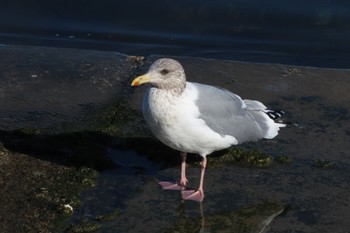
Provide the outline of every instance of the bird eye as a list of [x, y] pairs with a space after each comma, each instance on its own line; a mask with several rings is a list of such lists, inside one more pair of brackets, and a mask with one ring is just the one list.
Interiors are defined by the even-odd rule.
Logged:
[[165, 69], [163, 69], [159, 72], [163, 75], [165, 75], [169, 73], [169, 70]]

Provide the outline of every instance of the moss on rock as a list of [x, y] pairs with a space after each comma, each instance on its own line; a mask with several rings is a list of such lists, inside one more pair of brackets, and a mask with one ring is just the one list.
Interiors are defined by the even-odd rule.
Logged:
[[[86, 167], [76, 168], [37, 158], [20, 153], [12, 152], [0, 145], [0, 160], [3, 161], [0, 165], [0, 193], [1, 197], [0, 204], [2, 207], [0, 211], [1, 218], [0, 223], [4, 232], [51, 232], [57, 229], [71, 213], [66, 208], [71, 207], [72, 211], [80, 205], [79, 196], [82, 190], [94, 185], [97, 172], [93, 169]], [[17, 221], [22, 222], [19, 225]], [[7, 193], [11, 193], [10, 197]], [[16, 192], [11, 191], [16, 190]]]
[[271, 166], [273, 163], [273, 157], [270, 155], [266, 153], [261, 152], [257, 150], [250, 150], [252, 151], [242, 149], [240, 148], [229, 148], [224, 154], [217, 156], [208, 156], [208, 165], [214, 167], [218, 167], [230, 165], [238, 165], [250, 167], [257, 167], [262, 168]]
[[329, 169], [336, 168], [336, 164], [333, 162], [326, 160], [316, 160], [313, 162], [313, 166], [317, 167], [318, 168], [325, 169]]

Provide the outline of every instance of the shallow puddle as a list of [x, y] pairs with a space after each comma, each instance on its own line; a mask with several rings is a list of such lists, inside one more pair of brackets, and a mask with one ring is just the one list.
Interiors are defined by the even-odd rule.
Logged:
[[[256, 149], [270, 154], [274, 157], [287, 158], [288, 163], [274, 162], [272, 166], [265, 168], [242, 167], [238, 165], [217, 167], [209, 167], [206, 174], [205, 187], [205, 199], [202, 205], [192, 202], [182, 202], [180, 193], [176, 191], [162, 191], [157, 182], [164, 180], [173, 180], [180, 176], [179, 166], [170, 165], [164, 166], [167, 162], [167, 157], [162, 158], [158, 152], [149, 152], [136, 153], [137, 149], [124, 150], [112, 149], [109, 156], [123, 167], [102, 174], [95, 188], [84, 194], [82, 208], [72, 216], [71, 224], [79, 223], [84, 217], [100, 225], [100, 232], [343, 232], [347, 230], [350, 217], [349, 203], [350, 179], [349, 171], [350, 155], [348, 151], [350, 95], [347, 91], [350, 84], [348, 77], [349, 72], [345, 70], [334, 70], [294, 67], [285, 67], [281, 65], [266, 65], [197, 59], [180, 58], [188, 72], [189, 80], [225, 87], [246, 98], [262, 100], [268, 106], [286, 111], [285, 121], [289, 123], [288, 127], [280, 131], [280, 135], [275, 140], [264, 140], [243, 145], [246, 150]], [[190, 166], [188, 170], [189, 186], [197, 187], [199, 180], [199, 166]], [[87, 213], [109, 214], [117, 208], [121, 208], [121, 214], [107, 221], [96, 221], [97, 214], [87, 215]], [[144, 89], [134, 91], [131, 107], [138, 110]], [[155, 153], [161, 158], [156, 161], [151, 160]], [[151, 57], [147, 62], [151, 63], [157, 57]], [[151, 142], [144, 147], [154, 147]], [[102, 203], [97, 206], [96, 201]]]

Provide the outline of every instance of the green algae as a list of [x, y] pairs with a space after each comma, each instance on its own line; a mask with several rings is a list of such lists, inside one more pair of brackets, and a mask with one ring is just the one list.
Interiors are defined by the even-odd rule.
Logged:
[[282, 164], [288, 165], [293, 163], [293, 159], [287, 156], [283, 155], [280, 155], [274, 158], [274, 159], [277, 163]]
[[[79, 207], [80, 203], [80, 193], [87, 188], [94, 186], [96, 178], [98, 174], [96, 170], [86, 167], [82, 167], [78, 168], [36, 158], [28, 155], [10, 151], [1, 145], [0, 160], [7, 162], [0, 164], [1, 175], [0, 176], [0, 194], [2, 197], [0, 201], [2, 207], [0, 211], [1, 218], [1, 222], [5, 231], [16, 232], [51, 232], [60, 228], [64, 225], [67, 218], [71, 216], [75, 209]], [[21, 225], [10, 222], [14, 221], [13, 215], [23, 220]], [[4, 228], [4, 226], [11, 226], [11, 229]], [[14, 194], [11, 190], [17, 190]], [[8, 193], [11, 193], [9, 197]]]
[[217, 156], [208, 156], [208, 166], [215, 167], [220, 167], [230, 165], [238, 165], [248, 167], [254, 167], [263, 168], [271, 166], [273, 163], [273, 157], [269, 154], [256, 150], [246, 150], [239, 148], [229, 148], [224, 154]]
[[65, 231], [65, 232], [70, 233], [83, 233], [96, 232], [101, 229], [101, 225], [105, 222], [113, 221], [114, 220], [122, 214], [122, 210], [118, 208], [111, 213], [103, 215], [98, 216], [93, 219], [84, 218], [82, 221], [76, 224], [70, 225]]
[[331, 169], [336, 168], [336, 164], [333, 162], [326, 160], [316, 160], [313, 162], [313, 166], [318, 168], [325, 169]]
[[84, 219], [82, 222], [76, 225], [72, 226], [68, 229], [65, 231], [68, 233], [85, 233], [96, 232], [101, 229], [101, 224]]
[[20, 134], [35, 135], [40, 135], [42, 132], [42, 130], [38, 128], [36, 128], [32, 126], [27, 126], [29, 127], [20, 128], [13, 131], [16, 132]]
[[116, 209], [112, 212], [112, 213], [99, 216], [96, 217], [96, 221], [104, 222], [111, 221], [118, 217], [122, 214], [122, 210], [118, 208]]
[[129, 103], [127, 98], [122, 98], [117, 101], [107, 106], [100, 112], [95, 115], [92, 120], [92, 124], [93, 126], [91, 130], [96, 131], [109, 136], [118, 137], [124, 137], [132, 135], [134, 136], [134, 132], [140, 131], [135, 129], [131, 134], [130, 131], [132, 126], [127, 123], [132, 122], [137, 118], [141, 118], [140, 113], [133, 110], [129, 107]]

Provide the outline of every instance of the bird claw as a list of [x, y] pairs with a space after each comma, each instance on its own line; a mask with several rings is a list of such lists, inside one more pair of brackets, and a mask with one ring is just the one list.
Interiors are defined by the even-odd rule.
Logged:
[[179, 185], [180, 183], [180, 187], [181, 185], [184, 189], [185, 188], [188, 182], [188, 181], [185, 177], [184, 179], [180, 179], [178, 182]]

